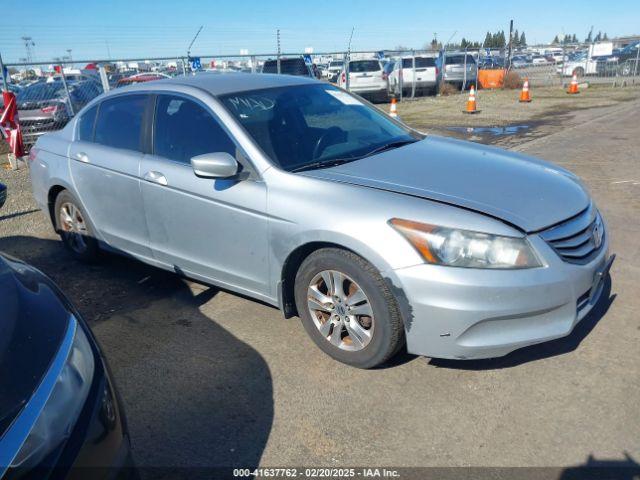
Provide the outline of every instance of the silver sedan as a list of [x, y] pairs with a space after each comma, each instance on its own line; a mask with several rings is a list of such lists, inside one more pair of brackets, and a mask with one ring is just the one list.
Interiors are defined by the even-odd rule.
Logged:
[[343, 90], [311, 79], [275, 75], [200, 75], [145, 83], [111, 92], [92, 101], [62, 131], [41, 137], [30, 157], [33, 193], [74, 257], [92, 261], [105, 250], [125, 254], [160, 268], [264, 301], [281, 309], [286, 317], [298, 315], [313, 341], [336, 360], [366, 369], [385, 362], [405, 344], [410, 353], [436, 357], [464, 359], [501, 356], [521, 347], [568, 335], [599, 299], [610, 264], [606, 224], [580, 181], [572, 173], [542, 161], [490, 147], [418, 133]]

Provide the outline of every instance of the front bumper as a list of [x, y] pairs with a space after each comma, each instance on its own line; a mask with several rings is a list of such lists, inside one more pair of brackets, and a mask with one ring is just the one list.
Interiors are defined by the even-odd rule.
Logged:
[[599, 270], [603, 269], [608, 259], [608, 235], [596, 257], [586, 265], [578, 265], [565, 262], [537, 235], [529, 238], [532, 244], [545, 260], [545, 267], [521, 270], [489, 270], [446, 267], [424, 264], [396, 270], [396, 275], [406, 298], [402, 299], [407, 337], [407, 348], [410, 353], [439, 358], [460, 359], [477, 359], [503, 356], [519, 348], [569, 335], [579, 321], [583, 319], [596, 303], [603, 291], [603, 282], [599, 282], [594, 289], [594, 280]]

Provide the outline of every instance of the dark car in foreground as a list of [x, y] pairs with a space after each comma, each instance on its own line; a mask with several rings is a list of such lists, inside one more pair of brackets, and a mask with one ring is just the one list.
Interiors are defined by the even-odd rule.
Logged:
[[266, 60], [263, 66], [262, 73], [278, 74], [277, 73], [288, 75], [300, 76], [312, 78], [316, 78], [317, 76], [312, 67], [306, 63], [302, 57], [294, 57], [290, 58], [280, 58], [280, 72], [278, 72], [278, 60]]
[[0, 208], [2, 208], [2, 207], [6, 201], [7, 195], [7, 188], [4, 184], [0, 183]]
[[21, 89], [16, 98], [24, 143], [29, 146], [34, 143], [40, 135], [63, 128], [73, 116], [77, 112], [90, 101], [102, 93], [102, 87], [100, 83], [93, 80], [88, 80], [77, 82], [67, 82], [67, 88], [61, 80], [57, 80], [49, 82], [40, 82]]
[[0, 388], [0, 479], [91, 478], [129, 478], [136, 475], [131, 460], [129, 436], [123, 411], [106, 363], [89, 328], [71, 304], [51, 280], [34, 268], [22, 262], [0, 254]]

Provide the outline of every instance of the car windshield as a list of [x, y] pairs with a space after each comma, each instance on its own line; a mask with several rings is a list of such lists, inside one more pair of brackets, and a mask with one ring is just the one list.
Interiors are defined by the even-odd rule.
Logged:
[[353, 61], [349, 62], [349, 69], [350, 73], [370, 72], [379, 71], [381, 70], [380, 63], [376, 60], [363, 60], [359, 61]]
[[275, 164], [288, 171], [309, 168], [355, 160], [380, 149], [389, 148], [420, 139], [419, 135], [393, 121], [373, 107], [367, 105], [348, 93], [329, 85], [314, 84], [289, 87], [280, 87], [229, 94], [220, 97], [223, 104]]
[[17, 103], [26, 102], [30, 102], [56, 98], [61, 97], [64, 93], [64, 87], [61, 81], [56, 81], [48, 83], [40, 83], [29, 86], [23, 89], [17, 94]]

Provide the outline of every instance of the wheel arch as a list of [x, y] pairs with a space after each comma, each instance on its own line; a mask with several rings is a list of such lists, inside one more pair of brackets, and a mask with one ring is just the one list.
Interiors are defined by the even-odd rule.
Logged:
[[51, 222], [54, 229], [56, 229], [55, 208], [56, 199], [60, 193], [69, 189], [60, 183], [54, 183], [49, 189], [47, 193], [47, 203], [48, 211]]
[[387, 263], [374, 252], [365, 246], [353, 245], [344, 242], [340, 242], [324, 240], [311, 240], [296, 246], [287, 256], [282, 265], [280, 277], [278, 293], [280, 306], [285, 318], [289, 318], [298, 315], [297, 309], [295, 303], [295, 278], [298, 271], [305, 259], [315, 251], [325, 248], [335, 248], [351, 252], [373, 265], [380, 273], [385, 280], [396, 294], [400, 289], [397, 277]]

